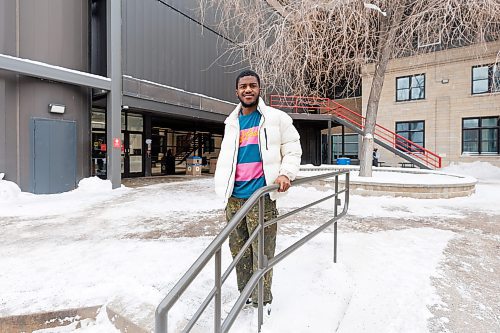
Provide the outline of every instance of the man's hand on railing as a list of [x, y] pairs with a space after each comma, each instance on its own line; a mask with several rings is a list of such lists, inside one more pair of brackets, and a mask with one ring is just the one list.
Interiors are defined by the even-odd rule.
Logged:
[[279, 185], [278, 193], [279, 192], [285, 192], [290, 188], [291, 184], [290, 180], [287, 176], [283, 175], [281, 175], [277, 177], [274, 183], [278, 185]]

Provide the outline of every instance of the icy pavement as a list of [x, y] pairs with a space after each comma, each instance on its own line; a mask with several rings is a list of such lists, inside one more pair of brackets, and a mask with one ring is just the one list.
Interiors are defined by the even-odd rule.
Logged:
[[[275, 268], [273, 313], [263, 326], [263, 333], [299, 332], [500, 332], [499, 316], [500, 226], [500, 208], [497, 200], [500, 189], [500, 178], [494, 174], [481, 180], [476, 193], [472, 197], [441, 200], [352, 196], [349, 214], [339, 225], [339, 263], [332, 264], [333, 236], [330, 231], [320, 235]], [[0, 204], [0, 311], [0, 316], [106, 304], [122, 304], [139, 320], [150, 320], [155, 307], [224, 225], [222, 215], [223, 203], [213, 194], [211, 178], [203, 178], [198, 180], [158, 184], [135, 188], [109, 189], [106, 182], [91, 179], [80, 189], [59, 195], [37, 196], [22, 193], [6, 194]], [[326, 220], [331, 211], [331, 202], [283, 222], [279, 227], [278, 251]], [[213, 283], [213, 263], [207, 269], [181, 299], [169, 319], [174, 327], [185, 321], [186, 313], [192, 313]], [[326, 194], [329, 190], [296, 186], [279, 206], [282, 213]], [[256, 332], [253, 310], [244, 310], [231, 332]], [[230, 276], [223, 289], [223, 314], [227, 312], [238, 295], [234, 276]], [[195, 332], [211, 331], [212, 319], [210, 315], [201, 318]], [[230, 255], [226, 245], [223, 249], [223, 265], [229, 264]], [[107, 330], [94, 327], [95, 331], [112, 332]]]

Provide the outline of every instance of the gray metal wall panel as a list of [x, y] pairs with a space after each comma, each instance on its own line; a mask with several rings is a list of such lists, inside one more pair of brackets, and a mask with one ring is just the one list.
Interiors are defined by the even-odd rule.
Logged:
[[[11, 132], [7, 134], [7, 140], [11, 140], [7, 147], [9, 177], [13, 180], [12, 172], [17, 173], [17, 182], [23, 190], [29, 190], [32, 186], [31, 182], [30, 153], [29, 124], [32, 117], [77, 121], [77, 148], [76, 152], [77, 180], [89, 176], [90, 155], [89, 104], [90, 89], [20, 76], [10, 88], [13, 96], [8, 111], [7, 125]], [[89, 71], [88, 40], [88, 0], [24, 0], [19, 2], [19, 57], [31, 59], [83, 71]], [[66, 112], [62, 115], [48, 113], [48, 107], [50, 103], [66, 104]], [[5, 76], [0, 72], [1, 78]]]
[[[76, 149], [77, 173], [77, 178], [80, 179], [89, 176], [90, 147], [89, 111], [89, 89], [68, 85], [37, 80], [32, 78], [22, 77], [19, 81], [19, 92], [21, 97], [19, 101], [20, 114], [19, 115], [19, 133], [29, 133], [29, 122], [32, 117], [53, 119], [54, 120], [63, 120], [76, 121], [77, 125], [77, 136], [78, 144]], [[30, 170], [29, 151], [30, 144], [28, 135], [19, 135], [20, 175], [20, 187], [25, 190], [31, 188], [29, 181]], [[66, 106], [66, 112], [63, 114], [50, 114], [47, 107], [52, 103], [61, 104]]]
[[19, 2], [19, 47], [20, 57], [44, 62], [55, 65], [88, 72], [88, 0], [24, 0]]
[[5, 173], [6, 169], [6, 111], [5, 88], [5, 81], [0, 78], [0, 173]]
[[16, 2], [11, 0], [0, 0], [0, 53], [15, 56], [16, 54]]
[[0, 81], [3, 81], [4, 87], [4, 98], [3, 105], [4, 109], [5, 133], [5, 146], [3, 163], [4, 167], [0, 172], [5, 172], [5, 179], [19, 183], [18, 156], [19, 143], [18, 126], [18, 97], [17, 78], [12, 72], [0, 71]]
[[[225, 67], [230, 64], [226, 56], [216, 61], [227, 47], [227, 43], [214, 33], [206, 29], [157, 1], [149, 0], [140, 1], [132, 0], [124, 0], [124, 15], [123, 19], [124, 31], [124, 74], [176, 87], [182, 89], [230, 101], [236, 100], [233, 88], [235, 76], [241, 65]], [[197, 1], [166, 1], [194, 18], [197, 6]]]

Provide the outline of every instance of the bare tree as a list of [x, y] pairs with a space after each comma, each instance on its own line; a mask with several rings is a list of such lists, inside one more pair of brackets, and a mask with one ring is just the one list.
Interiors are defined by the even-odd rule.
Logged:
[[261, 74], [271, 89], [299, 95], [331, 96], [332, 87], [343, 87], [345, 96], [359, 85], [361, 69], [368, 64], [373, 64], [375, 69], [367, 106], [365, 127], [360, 156], [361, 163], [360, 176], [371, 176], [373, 137], [379, 102], [388, 63], [393, 58], [416, 55], [442, 49], [500, 40], [500, 5], [499, 0], [347, 0], [210, 0], [200, 0], [202, 12], [211, 6], [219, 16], [217, 28], [238, 42], [230, 52], [236, 52]]

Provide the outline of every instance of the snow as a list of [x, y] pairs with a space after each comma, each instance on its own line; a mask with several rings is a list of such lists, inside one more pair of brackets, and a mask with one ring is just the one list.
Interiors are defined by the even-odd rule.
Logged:
[[0, 175], [0, 202], [5, 202], [10, 201], [16, 198], [21, 194], [21, 190], [16, 183], [10, 181], [4, 180], [3, 179], [4, 175], [2, 172]]
[[500, 168], [494, 166], [486, 162], [477, 161], [470, 163], [453, 163], [450, 165], [441, 169], [444, 172], [449, 173], [466, 175], [471, 176], [477, 179], [485, 181], [493, 181], [500, 182]]
[[[37, 195], [21, 192], [14, 183], [0, 179], [0, 193], [8, 193], [0, 199], [0, 267], [8, 268], [0, 270], [0, 316], [38, 312], [87, 306], [120, 304], [139, 321], [151, 322], [155, 307], [214, 238], [211, 234], [204, 235], [203, 224], [194, 223], [201, 219], [220, 219], [213, 223], [221, 227], [225, 224], [221, 216], [223, 205], [213, 192], [213, 180], [204, 178], [178, 183], [165, 183], [132, 189], [123, 187], [112, 191], [109, 181], [90, 178], [82, 180], [76, 190], [54, 195]], [[273, 287], [274, 300], [271, 317], [265, 319], [262, 333], [293, 332], [427, 332], [427, 321], [432, 315], [428, 308], [442, 302], [430, 280], [440, 276], [439, 268], [444, 258], [443, 252], [455, 232], [417, 226], [414, 228], [366, 233], [358, 232], [342, 233], [338, 251], [339, 263], [333, 264], [333, 235], [331, 230], [322, 233], [275, 267]], [[351, 196], [349, 214], [352, 218], [377, 217], [399, 217], [407, 220], [424, 216], [437, 217], [462, 217], [468, 209], [480, 212], [500, 214], [498, 199], [500, 169], [486, 163], [470, 165], [455, 165], [441, 170], [480, 178], [476, 193], [467, 198], [439, 199], [425, 199]], [[181, 298], [169, 317], [169, 325], [176, 329], [204, 298], [213, 285], [213, 263], [209, 263], [206, 268]], [[286, 200], [279, 201], [278, 207], [282, 210], [301, 206], [330, 192], [329, 188], [292, 186]], [[101, 311], [97, 319], [39, 332], [116, 333], [114, 328]], [[230, 331], [238, 333], [255, 332], [255, 311], [245, 308]], [[223, 285], [223, 317], [227, 314], [238, 295], [234, 272]], [[278, 234], [277, 253], [296, 241], [309, 230], [308, 221], [303, 221], [302, 227], [290, 234]], [[374, 179], [386, 181], [411, 181], [419, 175], [390, 172], [374, 172]], [[212, 331], [212, 308], [199, 321], [195, 332]], [[453, 182], [455, 178], [425, 172], [421, 178], [433, 184], [445, 181]], [[232, 260], [226, 243], [222, 248], [223, 270]], [[191, 237], [172, 237], [174, 233], [189, 234], [194, 228], [199, 234]], [[156, 237], [139, 237], [153, 232], [160, 232]], [[331, 210], [328, 201], [318, 207]]]
[[[396, 168], [378, 168], [373, 170], [372, 177], [359, 177], [359, 166], [336, 166], [325, 166], [319, 167], [307, 166], [301, 167], [301, 171], [299, 172], [298, 176], [306, 177], [321, 174], [338, 170], [350, 170], [350, 181], [360, 183], [389, 184], [408, 184], [433, 185], [457, 184], [472, 183], [476, 183], [476, 178], [466, 175], [455, 174], [454, 172], [444, 173], [443, 171], [423, 170], [407, 170]], [[344, 175], [339, 178], [343, 179]]]
[[387, 13], [381, 10], [377, 5], [368, 3], [365, 2], [364, 5], [365, 8], [372, 9], [377, 11], [383, 15], [383, 16], [387, 16]]
[[26, 217], [51, 216], [62, 215], [79, 211], [84, 211], [93, 205], [104, 200], [110, 200], [124, 195], [131, 190], [123, 187], [113, 191], [111, 182], [107, 180], [102, 180], [97, 177], [91, 177], [80, 181], [77, 189], [69, 192], [59, 194], [37, 195], [21, 191], [15, 183], [4, 180], [0, 180], [0, 218], [9, 216]]

